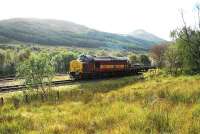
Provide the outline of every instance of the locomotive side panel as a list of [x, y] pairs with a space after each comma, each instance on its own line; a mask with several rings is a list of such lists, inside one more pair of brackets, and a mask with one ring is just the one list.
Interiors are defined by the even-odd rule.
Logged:
[[112, 72], [121, 71], [125, 70], [127, 66], [127, 62], [112, 61], [107, 62], [109, 61], [99, 61], [101, 62], [96, 62], [95, 65], [95, 71], [98, 72]]
[[95, 67], [94, 63], [83, 63], [83, 72], [86, 73], [93, 73], [95, 71]]

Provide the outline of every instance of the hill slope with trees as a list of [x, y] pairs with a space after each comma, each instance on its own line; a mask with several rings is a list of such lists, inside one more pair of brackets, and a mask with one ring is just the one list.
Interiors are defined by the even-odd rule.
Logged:
[[99, 48], [120, 49], [141, 50], [145, 50], [160, 41], [154, 41], [147, 39], [143, 39], [132, 36], [127, 35], [123, 35], [108, 33], [95, 30], [81, 25], [66, 21], [54, 20], [32, 19], [27, 19], [18, 18], [5, 20], [0, 21], [0, 43], [8, 43], [12, 41], [23, 42], [28, 43], [41, 44], [55, 46], [81, 47], [92, 48]]
[[139, 29], [134, 31], [130, 33], [129, 34], [129, 35], [139, 39], [146, 40], [152, 42], [154, 42], [156, 44], [157, 43], [164, 42], [166, 41], [157, 36], [146, 31], [142, 29]]

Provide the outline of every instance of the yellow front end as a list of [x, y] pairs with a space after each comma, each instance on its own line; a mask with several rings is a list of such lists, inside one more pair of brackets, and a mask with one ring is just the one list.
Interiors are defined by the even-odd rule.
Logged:
[[70, 72], [74, 72], [81, 73], [83, 72], [83, 65], [80, 61], [76, 60], [74, 60], [70, 62]]
[[70, 62], [70, 67], [69, 72], [70, 78], [75, 79], [81, 79], [83, 71], [83, 63], [77, 60], [74, 60]]

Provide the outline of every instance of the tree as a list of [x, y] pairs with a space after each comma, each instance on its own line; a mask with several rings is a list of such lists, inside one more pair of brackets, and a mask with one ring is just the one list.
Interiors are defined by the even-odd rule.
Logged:
[[173, 35], [173, 36], [182, 60], [184, 70], [187, 70], [192, 73], [200, 72], [200, 7], [198, 4], [196, 7], [198, 19], [197, 18], [198, 22], [197, 25], [193, 28], [189, 26], [187, 26], [186, 21], [185, 22], [183, 11], [181, 11], [181, 15], [183, 24], [184, 26], [181, 28], [177, 29], [170, 33]]
[[124, 57], [123, 53], [122, 52], [118, 52], [113, 54], [115, 55], [113, 56], [120, 57]]
[[154, 59], [158, 67], [162, 67], [164, 64], [164, 54], [167, 47], [167, 44], [159, 44], [161, 45], [156, 45], [152, 47], [150, 51], [151, 55], [151, 56], [153, 59], [153, 61]]
[[11, 50], [12, 49], [9, 49], [5, 50], [0, 50], [0, 74], [3, 75], [11, 75], [15, 74], [15, 67], [17, 60], [17, 56], [14, 54], [16, 54], [15, 51]]
[[140, 55], [140, 59], [139, 57], [141, 63], [144, 65], [148, 66], [151, 65], [151, 61], [150, 61], [148, 56], [144, 55]]
[[109, 53], [104, 50], [102, 50], [98, 52], [97, 55], [98, 56], [109, 56]]
[[3, 74], [3, 69], [5, 62], [6, 58], [5, 53], [5, 51], [0, 49], [0, 74]]
[[170, 74], [175, 75], [177, 74], [179, 68], [182, 68], [182, 62], [180, 54], [178, 48], [176, 44], [171, 44], [171, 46], [170, 44], [165, 52], [165, 55], [166, 65], [170, 73]]
[[4, 55], [6, 55], [4, 50], [1, 50], [0, 48], [0, 66], [3, 66], [5, 64], [6, 56]]
[[43, 53], [41, 54], [33, 55], [28, 59], [27, 59], [19, 64], [17, 67], [17, 75], [18, 77], [22, 77], [25, 79], [24, 83], [29, 86], [31, 87], [31, 85], [36, 85], [40, 84], [38, 88], [41, 88], [44, 94], [46, 94], [46, 87], [45, 89], [46, 83], [49, 85], [50, 85], [54, 76], [54, 73], [55, 71], [51, 61], [49, 57], [49, 55]]
[[19, 61], [20, 62], [25, 60], [29, 58], [31, 54], [31, 51], [28, 49], [23, 49], [25, 50], [21, 50], [18, 55]]
[[55, 68], [55, 71], [58, 73], [67, 73], [65, 72], [69, 71], [69, 65], [70, 61], [76, 59], [76, 57], [74, 53], [63, 51], [58, 52], [54, 53], [51, 57], [52, 57], [53, 64]]
[[137, 63], [138, 61], [138, 59], [136, 55], [134, 54], [130, 54], [128, 57], [130, 62], [133, 64]]

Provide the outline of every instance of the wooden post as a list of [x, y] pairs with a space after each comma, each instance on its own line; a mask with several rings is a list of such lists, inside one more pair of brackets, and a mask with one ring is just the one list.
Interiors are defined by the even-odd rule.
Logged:
[[19, 108], [19, 100], [16, 98], [13, 99], [13, 104], [15, 108]]
[[26, 93], [25, 98], [25, 103], [29, 103], [28, 96]]
[[58, 90], [57, 92], [57, 100], [61, 99], [60, 98], [60, 94]]
[[4, 100], [2, 96], [0, 99], [0, 106], [3, 106], [4, 104]]
[[41, 99], [43, 103], [44, 101], [44, 95], [45, 94], [41, 93]]

